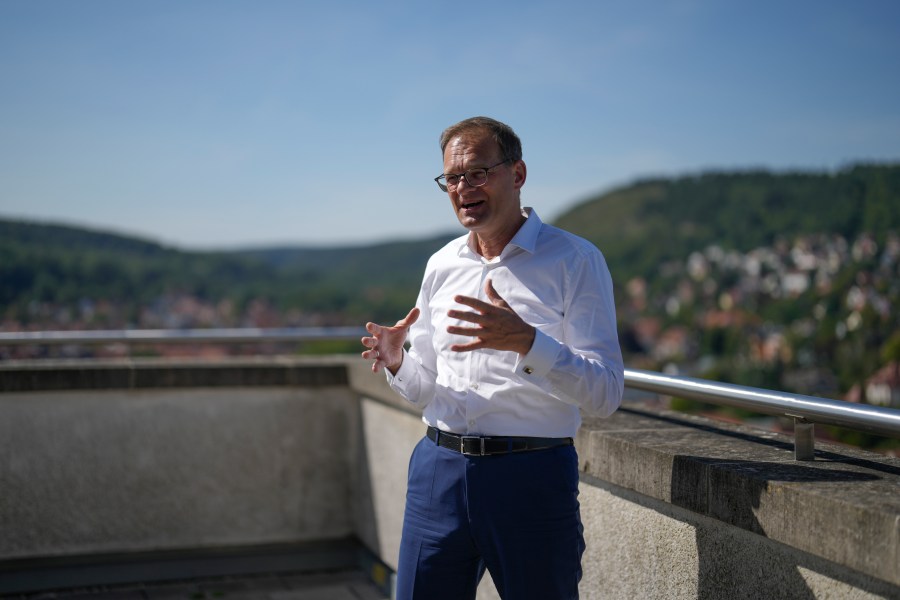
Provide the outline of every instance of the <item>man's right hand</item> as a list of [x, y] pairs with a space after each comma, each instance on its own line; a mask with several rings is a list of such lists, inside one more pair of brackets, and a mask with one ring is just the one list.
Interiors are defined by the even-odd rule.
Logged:
[[368, 349], [362, 352], [362, 358], [369, 360], [373, 360], [372, 371], [377, 374], [382, 368], [387, 368], [394, 376], [401, 366], [403, 358], [403, 347], [406, 341], [409, 327], [418, 320], [420, 312], [418, 308], [413, 308], [404, 319], [400, 320], [393, 326], [383, 326], [370, 322], [366, 324], [366, 329], [372, 337], [363, 337], [361, 342]]

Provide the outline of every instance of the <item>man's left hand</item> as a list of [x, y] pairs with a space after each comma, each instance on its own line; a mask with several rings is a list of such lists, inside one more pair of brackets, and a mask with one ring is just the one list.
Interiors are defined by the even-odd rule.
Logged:
[[449, 309], [448, 317], [474, 323], [477, 327], [448, 326], [447, 331], [452, 334], [473, 337], [473, 341], [463, 344], [457, 344], [450, 346], [451, 351], [464, 352], [485, 348], [514, 351], [523, 356], [529, 352], [534, 341], [535, 328], [524, 321], [495, 290], [489, 278], [485, 286], [485, 292], [489, 303], [476, 298], [459, 295], [453, 299], [457, 302], [474, 309], [476, 312]]

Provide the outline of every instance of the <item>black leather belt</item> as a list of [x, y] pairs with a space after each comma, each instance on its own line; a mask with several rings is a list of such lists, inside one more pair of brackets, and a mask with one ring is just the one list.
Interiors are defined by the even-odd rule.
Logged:
[[460, 453], [469, 456], [483, 456], [544, 449], [562, 446], [570, 446], [574, 443], [572, 438], [511, 437], [477, 436], [467, 436], [441, 431], [430, 425], [427, 430], [427, 437], [437, 445]]

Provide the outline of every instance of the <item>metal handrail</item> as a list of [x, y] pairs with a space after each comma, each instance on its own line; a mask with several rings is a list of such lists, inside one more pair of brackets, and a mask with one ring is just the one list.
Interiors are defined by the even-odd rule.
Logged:
[[798, 460], [812, 460], [814, 456], [813, 424], [818, 423], [843, 427], [889, 437], [900, 438], [900, 410], [764, 389], [730, 384], [682, 376], [672, 376], [649, 371], [625, 369], [625, 385], [630, 388], [666, 395], [683, 397], [716, 404], [722, 404], [746, 409], [765, 414], [777, 415], [794, 419], [795, 429], [795, 455]]
[[802, 418], [819, 423], [850, 428], [890, 437], [900, 437], [900, 411], [880, 407], [849, 402], [717, 382], [680, 376], [676, 377], [648, 371], [625, 370], [626, 385], [632, 388], [673, 396], [678, 396], [743, 408], [763, 413], [795, 418]]
[[138, 343], [246, 343], [269, 342], [295, 342], [333, 340], [348, 340], [359, 339], [367, 333], [360, 327], [308, 327], [306, 328], [243, 328], [111, 330], [53, 331], [14, 332], [0, 332], [0, 345], [44, 345]]
[[[900, 411], [881, 407], [724, 383], [682, 376], [674, 376], [643, 370], [625, 369], [625, 384], [628, 388], [748, 409], [755, 412], [793, 418], [795, 426], [795, 455], [798, 460], [812, 460], [814, 456], [813, 423], [828, 424], [900, 439]], [[138, 343], [231, 343], [292, 342], [335, 340], [358, 340], [367, 333], [363, 327], [318, 327], [314, 328], [270, 328], [121, 330], [0, 332], [0, 345], [36, 345]]]

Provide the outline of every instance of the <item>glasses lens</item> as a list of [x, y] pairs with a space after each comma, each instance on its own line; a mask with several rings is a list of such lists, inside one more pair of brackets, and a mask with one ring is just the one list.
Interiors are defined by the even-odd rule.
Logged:
[[454, 189], [459, 185], [460, 175], [449, 175], [444, 178], [446, 186], [451, 189]]
[[478, 169], [473, 169], [466, 172], [465, 176], [468, 184], [474, 187], [478, 187], [484, 185], [487, 181], [487, 170], [482, 168]]

